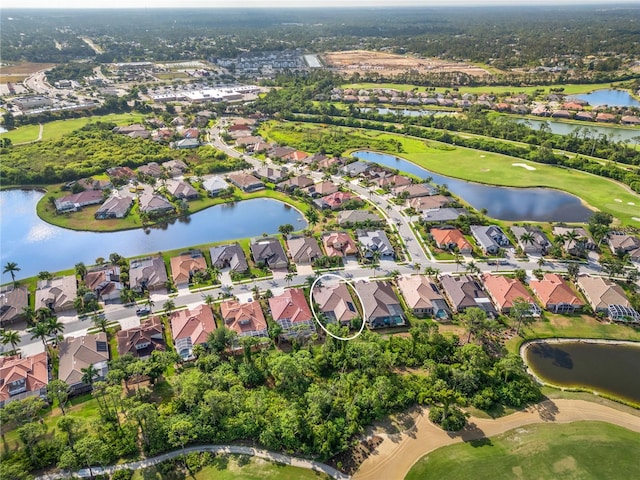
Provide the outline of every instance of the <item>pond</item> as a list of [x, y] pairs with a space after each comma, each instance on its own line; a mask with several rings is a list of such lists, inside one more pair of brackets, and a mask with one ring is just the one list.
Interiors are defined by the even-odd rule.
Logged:
[[356, 151], [351, 154], [363, 160], [380, 164], [412, 174], [424, 179], [431, 177], [434, 183], [445, 184], [452, 193], [460, 197], [478, 210], [486, 208], [489, 216], [497, 219], [511, 221], [522, 221], [585, 222], [593, 212], [582, 204], [579, 198], [561, 191], [545, 188], [516, 188], [492, 186], [469, 182], [434, 173], [406, 160], [386, 154], [367, 151]]
[[607, 394], [625, 400], [640, 404], [640, 344], [627, 343], [611, 344], [569, 340], [556, 343], [542, 341], [530, 344], [524, 348], [524, 360], [536, 376], [543, 381], [562, 387], [581, 388]]
[[599, 90], [596, 90], [590, 93], [573, 95], [569, 96], [568, 99], [575, 98], [589, 102], [589, 104], [593, 106], [602, 105], [628, 107], [640, 107], [640, 102], [628, 93], [627, 91], [614, 89], [603, 89]]
[[[579, 124], [556, 121], [549, 119], [546, 120], [526, 119], [521, 118], [516, 120], [519, 123], [529, 124], [533, 129], [538, 130], [542, 124], [546, 122], [552, 133], [562, 135], [569, 135], [579, 128], [584, 132], [587, 128], [591, 133], [587, 136], [590, 138], [596, 137], [602, 134], [607, 135], [612, 135], [613, 141], [619, 141], [623, 140], [633, 144], [638, 143], [638, 137], [640, 137], [640, 128], [619, 128], [596, 125], [590, 122], [583, 122], [583, 124]], [[580, 138], [584, 137], [584, 133], [580, 133]]]
[[[193, 214], [189, 218], [177, 220], [160, 228], [142, 229], [103, 233], [74, 231], [47, 224], [36, 215], [36, 204], [44, 193], [32, 190], [8, 190], [0, 192], [0, 236], [1, 242], [0, 261], [3, 266], [8, 262], [16, 262], [21, 269], [17, 274], [17, 278], [31, 277], [44, 270], [53, 272], [73, 267], [78, 262], [93, 264], [98, 257], [108, 258], [109, 254], [115, 252], [127, 257], [186, 247], [199, 244], [258, 236], [264, 233], [277, 233], [279, 225], [290, 223], [297, 231], [306, 228], [307, 224], [300, 211], [279, 201], [268, 199], [255, 199], [215, 206]], [[2, 274], [2, 284], [11, 280], [9, 274]]]

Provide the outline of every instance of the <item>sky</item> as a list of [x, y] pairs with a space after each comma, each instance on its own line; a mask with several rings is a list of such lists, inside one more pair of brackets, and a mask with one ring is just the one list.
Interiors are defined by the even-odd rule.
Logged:
[[[601, 0], [394, 0], [266, 0], [183, 0], [179, 2], [172, 0], [110, 0], [106, 2], [102, 0], [57, 0], [53, 2], [49, 0], [22, 0], [14, 6], [20, 8], [48, 9], [81, 8], [207, 8], [294, 8], [369, 7], [432, 6], [473, 6], [496, 5], [516, 6], [529, 5], [582, 5], [591, 4], [612, 5], [613, 1]], [[629, 4], [638, 5], [638, 0], [614, 0], [616, 4]]]

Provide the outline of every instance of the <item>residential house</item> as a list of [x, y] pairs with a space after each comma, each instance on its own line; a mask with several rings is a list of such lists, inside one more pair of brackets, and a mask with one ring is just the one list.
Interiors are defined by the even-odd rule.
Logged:
[[166, 351], [166, 345], [164, 335], [164, 325], [161, 319], [157, 316], [153, 316], [138, 326], [123, 330], [117, 331], [116, 336], [118, 355], [121, 357], [127, 354], [131, 354], [134, 358], [145, 359], [149, 357], [153, 351]]
[[63, 311], [74, 309], [74, 301], [77, 296], [76, 275], [67, 275], [69, 276], [58, 277], [38, 281], [35, 293], [35, 303], [34, 307], [36, 310], [40, 308], [48, 308], [57, 313]]
[[130, 288], [137, 292], [142, 292], [146, 291], [155, 292], [165, 291], [168, 279], [163, 258], [160, 256], [154, 256], [141, 259], [135, 259], [130, 262], [130, 269], [129, 273], [130, 277]]
[[154, 162], [149, 163], [141, 166], [137, 169], [140, 174], [151, 177], [156, 178], [160, 178], [164, 174], [164, 170], [158, 163]]
[[316, 303], [328, 322], [333, 323], [339, 323], [344, 326], [348, 326], [353, 319], [359, 317], [359, 313], [355, 306], [355, 303], [346, 284], [342, 283], [335, 286], [317, 286], [313, 289], [312, 296], [312, 301]]
[[59, 363], [58, 378], [68, 384], [72, 393], [78, 393], [90, 390], [90, 386], [82, 381], [83, 374], [82, 370], [91, 366], [98, 372], [94, 380], [103, 380], [108, 372], [109, 350], [109, 346], [106, 333], [101, 332], [96, 334], [89, 334], [78, 337], [68, 337], [61, 341], [58, 346], [59, 358]]
[[170, 177], [174, 177], [183, 175], [189, 168], [185, 162], [181, 160], [171, 160], [163, 163], [162, 162], [162, 166], [167, 173]]
[[220, 269], [225, 269], [229, 268], [233, 271], [240, 273], [246, 272], [249, 268], [247, 262], [244, 252], [238, 242], [231, 244], [221, 245], [210, 248], [210, 255], [212, 267]]
[[436, 195], [421, 197], [415, 197], [408, 200], [408, 206], [412, 208], [421, 213], [428, 211], [440, 209], [447, 206], [453, 202], [453, 198], [438, 194]]
[[450, 315], [450, 310], [444, 298], [440, 293], [436, 285], [424, 275], [412, 275], [410, 276], [402, 276], [397, 279], [398, 286], [408, 308], [418, 317], [430, 316], [439, 319], [448, 319]]
[[380, 256], [380, 259], [393, 259], [395, 256], [395, 251], [384, 230], [366, 231], [367, 230], [357, 229], [356, 234], [358, 241], [361, 246], [361, 253], [364, 258], [373, 258], [374, 252], [378, 252]]
[[326, 209], [337, 210], [344, 207], [344, 203], [354, 200], [360, 202], [359, 197], [349, 192], [344, 192], [338, 191], [334, 193], [314, 200], [314, 204], [320, 209]]
[[8, 285], [0, 288], [0, 327], [20, 321], [23, 317], [23, 311], [28, 305], [28, 288], [21, 286]]
[[323, 255], [315, 237], [297, 236], [289, 236], [287, 240], [287, 245], [293, 262], [299, 265], [311, 265], [315, 260]]
[[311, 335], [315, 330], [315, 321], [302, 289], [298, 288], [285, 289], [282, 294], [269, 298], [268, 302], [273, 320], [282, 328], [282, 336], [286, 338]]
[[8, 403], [15, 400], [20, 400], [32, 396], [41, 396], [46, 394], [46, 389], [49, 379], [48, 361], [46, 351], [38, 354], [22, 358], [18, 355], [12, 356], [0, 356], [0, 407], [4, 406]]
[[133, 204], [133, 199], [130, 197], [111, 196], [99, 207], [95, 214], [95, 218], [100, 220], [125, 218], [128, 214]]
[[633, 115], [623, 115], [620, 120], [621, 125], [630, 125], [635, 126], [640, 125], [640, 117]]
[[338, 186], [331, 182], [325, 181], [310, 186], [303, 189], [303, 191], [312, 197], [315, 198], [333, 194], [339, 191]]
[[629, 255], [630, 260], [634, 262], [640, 262], [640, 238], [626, 234], [611, 234], [608, 239], [609, 245], [613, 253], [623, 252], [627, 255]]
[[171, 179], [166, 180], [166, 188], [170, 195], [177, 199], [189, 201], [198, 199], [200, 195], [198, 191], [191, 185], [187, 182], [183, 180]]
[[569, 285], [560, 275], [553, 273], [546, 273], [542, 280], [532, 279], [529, 285], [544, 307], [546, 309], [555, 313], [565, 314], [570, 313], [574, 313], [579, 310], [584, 306], [584, 302], [575, 294]]
[[252, 146], [259, 143], [263, 141], [262, 137], [250, 135], [247, 135], [236, 139], [236, 144], [239, 146], [247, 147]]
[[[568, 254], [576, 256], [584, 255], [589, 250], [595, 250], [597, 247], [595, 243], [585, 229], [581, 227], [573, 227], [555, 226], [553, 229], [554, 236], [562, 236], [564, 239], [564, 249]], [[571, 239], [572, 235], [576, 235], [576, 239]]]
[[289, 162], [300, 163], [302, 162], [309, 157], [309, 155], [302, 151], [296, 150], [294, 151], [289, 153], [281, 157], [282, 159]]
[[391, 189], [397, 187], [408, 186], [412, 184], [412, 180], [410, 178], [400, 175], [390, 175], [386, 176], [380, 177], [372, 182], [381, 188], [387, 188]]
[[206, 344], [209, 334], [214, 331], [216, 327], [212, 309], [206, 303], [192, 309], [179, 310], [172, 313], [170, 319], [173, 340], [176, 350], [183, 360], [189, 360], [193, 358], [193, 346]]
[[97, 267], [91, 268], [86, 274], [84, 278], [85, 285], [95, 294], [98, 299], [106, 303], [119, 302], [121, 293], [124, 288], [124, 286], [120, 279], [120, 267], [116, 265], [103, 265]]
[[355, 242], [347, 232], [328, 232], [322, 234], [321, 240], [327, 256], [333, 256], [346, 257], [356, 255], [358, 251]]
[[355, 284], [356, 290], [363, 302], [364, 318], [369, 328], [378, 328], [394, 326], [400, 326], [405, 324], [405, 320], [402, 306], [390, 283], [386, 281], [370, 282], [360, 281]]
[[125, 166], [119, 166], [115, 167], [107, 168], [107, 174], [111, 179], [115, 181], [119, 181], [120, 183], [128, 181], [128, 180], [136, 177], [136, 173], [130, 168]]
[[482, 278], [486, 290], [501, 314], [507, 315], [517, 300], [522, 300], [526, 302], [530, 305], [529, 313], [533, 316], [540, 316], [540, 309], [522, 282], [518, 279], [495, 275], [488, 273], [483, 273]]
[[594, 117], [592, 112], [576, 112], [574, 118], [575, 120], [588, 121], [593, 121]]
[[607, 312], [607, 316], [611, 321], [622, 322], [631, 322], [636, 323], [640, 322], [640, 313], [631, 307], [620, 305], [614, 304], [608, 306]]
[[409, 184], [400, 186], [396, 186], [391, 189], [393, 195], [409, 199], [413, 198], [429, 196], [436, 195], [438, 191], [436, 187], [430, 184], [426, 183], [419, 184]]
[[339, 212], [337, 216], [337, 222], [340, 226], [361, 225], [374, 225], [383, 223], [383, 220], [379, 216], [372, 212], [367, 210], [345, 210]]
[[488, 296], [484, 291], [476, 278], [466, 274], [461, 276], [445, 275], [440, 276], [440, 281], [444, 294], [452, 308], [454, 312], [461, 313], [467, 308], [476, 307], [485, 311], [489, 317], [496, 317], [497, 313]]
[[203, 188], [205, 189], [210, 197], [214, 197], [227, 190], [230, 186], [224, 179], [218, 176], [210, 176], [212, 177], [205, 178], [202, 183]]
[[288, 267], [288, 260], [279, 239], [275, 237], [262, 237], [251, 240], [250, 247], [255, 264], [264, 264], [271, 269], [283, 269]]
[[460, 230], [455, 228], [430, 228], [430, 234], [433, 238], [438, 248], [445, 250], [453, 250], [456, 248], [461, 254], [471, 254], [473, 251], [473, 247]]
[[577, 285], [584, 295], [594, 312], [603, 312], [608, 313], [609, 306], [614, 305], [631, 308], [631, 305], [622, 288], [611, 280], [600, 277], [593, 277], [586, 275], [580, 275], [577, 279]]
[[270, 157], [273, 159], [277, 159], [279, 160], [296, 151], [295, 150], [295, 149], [285, 146], [279, 147], [281, 146], [275, 146], [268, 152]]
[[260, 190], [265, 188], [265, 184], [252, 175], [247, 174], [243, 173], [233, 173], [228, 176], [229, 181], [239, 188], [246, 192], [252, 192]]
[[263, 167], [254, 171], [253, 174], [257, 177], [273, 183], [278, 183], [283, 181], [286, 177], [288, 172], [285, 168], [281, 168]]
[[55, 200], [55, 206], [58, 213], [73, 211], [77, 211], [86, 206], [99, 204], [103, 202], [104, 194], [101, 190], [85, 190], [75, 194], [66, 195]]
[[358, 161], [353, 162], [342, 167], [341, 173], [350, 177], [356, 177], [367, 171], [372, 168], [371, 164], [367, 162], [358, 160]]
[[615, 122], [616, 118], [616, 116], [610, 113], [603, 112], [599, 112], [596, 116], [595, 122], [604, 122], [611, 123]]
[[196, 128], [184, 128], [180, 133], [182, 137], [186, 139], [187, 138], [198, 139], [200, 133], [198, 129]]
[[514, 226], [510, 228], [517, 240], [519, 246], [520, 246], [524, 253], [529, 254], [545, 255], [551, 244], [544, 233], [537, 227], [525, 225], [527, 226]]
[[173, 281], [177, 288], [186, 287], [192, 282], [194, 274], [199, 271], [206, 271], [207, 268], [206, 261], [201, 251], [197, 250], [192, 250], [171, 258], [170, 261]]
[[504, 233], [500, 227], [493, 225], [486, 226], [478, 225], [473, 225], [470, 227], [472, 235], [480, 247], [486, 255], [495, 255], [499, 252], [501, 248], [507, 248], [511, 246], [509, 239]]
[[140, 212], [149, 214], [158, 215], [175, 211], [174, 207], [166, 198], [161, 195], [146, 191], [139, 197], [139, 206]]
[[289, 192], [298, 189], [302, 189], [314, 185], [314, 182], [313, 178], [303, 175], [293, 177], [281, 182], [276, 185], [276, 189]]
[[422, 213], [422, 218], [425, 223], [444, 223], [451, 222], [457, 220], [461, 216], [468, 215], [469, 212], [463, 208], [439, 208], [441, 209], [426, 211]]
[[192, 149], [200, 147], [201, 144], [198, 138], [183, 138], [183, 139], [170, 143], [170, 148], [175, 149]]
[[91, 177], [81, 179], [76, 182], [71, 182], [70, 189], [74, 183], [81, 187], [82, 189], [87, 190], [105, 190], [112, 187], [112, 183], [108, 180], [100, 179], [95, 179]]
[[141, 132], [147, 132], [146, 127], [140, 124], [133, 124], [126, 126], [117, 126], [112, 129], [112, 132], [118, 134], [128, 135], [132, 133]]
[[245, 303], [240, 303], [236, 300], [227, 300], [220, 303], [220, 308], [223, 321], [225, 326], [231, 330], [236, 332], [239, 337], [247, 336], [268, 337], [268, 332], [267, 323], [263, 312], [259, 302], [255, 300]]

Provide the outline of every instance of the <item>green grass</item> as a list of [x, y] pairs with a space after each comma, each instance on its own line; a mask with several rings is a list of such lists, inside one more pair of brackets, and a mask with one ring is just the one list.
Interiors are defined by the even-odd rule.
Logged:
[[[315, 472], [308, 469], [273, 463], [259, 458], [234, 455], [216, 456], [213, 461], [213, 465], [207, 466], [190, 478], [197, 480], [255, 480], [270, 479], [285, 480], [330, 479], [327, 475]], [[159, 480], [179, 478], [175, 473], [170, 476], [162, 475], [155, 466], [143, 471], [135, 472], [132, 480]]]
[[640, 435], [624, 428], [600, 422], [576, 422], [568, 424], [546, 424], [532, 425], [510, 431], [496, 437], [441, 448], [429, 454], [416, 463], [405, 478], [409, 480], [450, 479], [551, 479], [555, 478], [570, 479], [621, 479], [640, 478], [640, 463], [632, 452], [637, 452], [640, 447]]

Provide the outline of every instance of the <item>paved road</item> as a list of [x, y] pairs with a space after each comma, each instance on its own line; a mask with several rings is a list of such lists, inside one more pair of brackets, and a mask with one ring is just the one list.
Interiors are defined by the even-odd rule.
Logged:
[[309, 469], [318, 472], [323, 472], [336, 480], [347, 480], [351, 478], [330, 466], [322, 463], [250, 447], [218, 445], [204, 445], [191, 447], [166, 453], [149, 459], [115, 466], [103, 467], [93, 467], [91, 471], [87, 468], [77, 472], [52, 474], [36, 477], [37, 480], [50, 480], [77, 477], [85, 478], [102, 473], [112, 473], [117, 470], [124, 469], [137, 470], [148, 467], [187, 453], [200, 452], [209, 452], [217, 454], [237, 454], [248, 455], [263, 458], [273, 462], [296, 467]]

